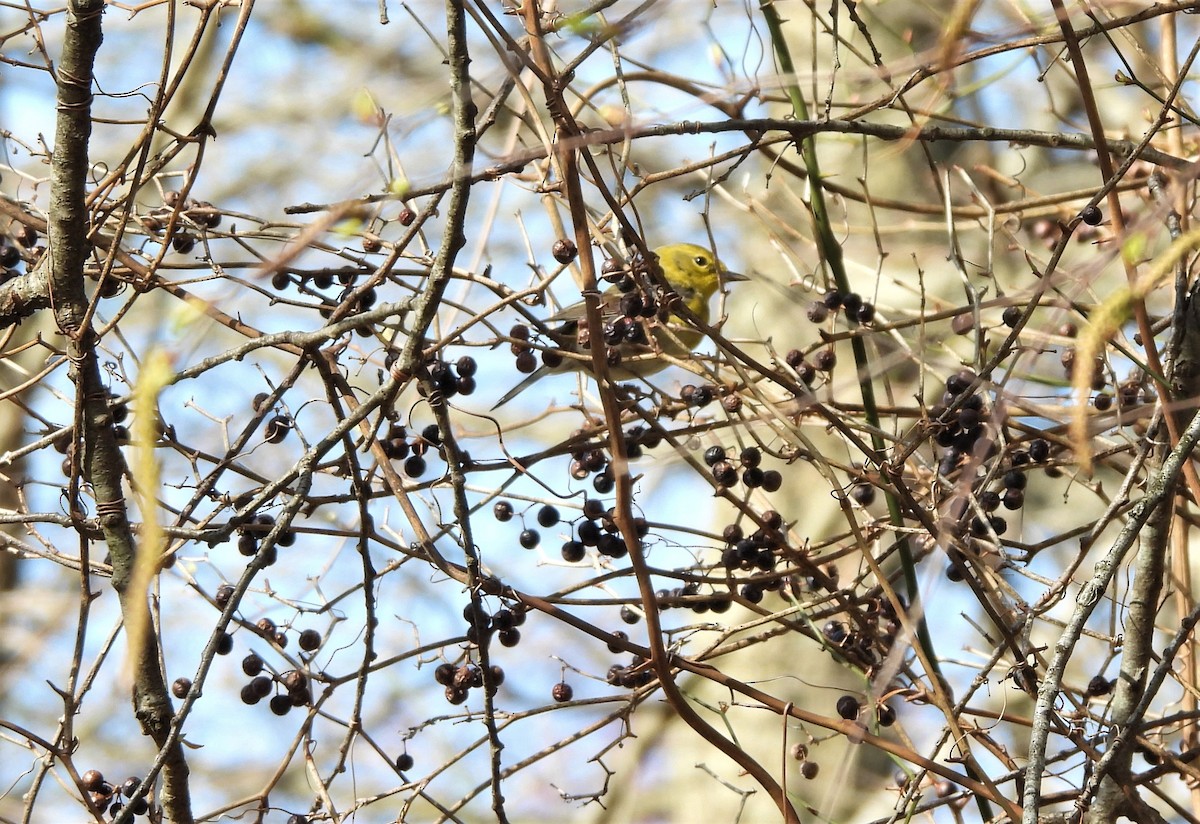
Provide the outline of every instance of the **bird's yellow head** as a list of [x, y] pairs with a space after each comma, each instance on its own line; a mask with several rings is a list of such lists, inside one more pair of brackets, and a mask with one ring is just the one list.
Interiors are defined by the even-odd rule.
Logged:
[[680, 296], [689, 309], [700, 317], [706, 319], [709, 300], [715, 293], [723, 280], [727, 282], [747, 280], [743, 275], [728, 271], [709, 249], [695, 244], [679, 243], [662, 246], [654, 250], [667, 282]]

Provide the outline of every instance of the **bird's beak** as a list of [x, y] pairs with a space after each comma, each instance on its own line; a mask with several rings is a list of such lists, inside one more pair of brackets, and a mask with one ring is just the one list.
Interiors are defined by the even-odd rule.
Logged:
[[745, 274], [723, 269], [720, 276], [722, 281], [727, 282], [740, 282], [749, 281], [751, 278]]

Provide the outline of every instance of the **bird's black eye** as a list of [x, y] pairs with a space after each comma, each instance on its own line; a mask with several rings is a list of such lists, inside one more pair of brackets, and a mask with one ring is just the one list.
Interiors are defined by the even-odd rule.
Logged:
[[710, 264], [710, 263], [707, 257], [703, 255], [697, 255], [693, 260], [699, 267], [703, 268], [707, 268]]

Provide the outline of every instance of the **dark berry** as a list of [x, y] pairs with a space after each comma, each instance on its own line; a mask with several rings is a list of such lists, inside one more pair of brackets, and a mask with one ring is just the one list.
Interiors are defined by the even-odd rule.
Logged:
[[519, 540], [520, 545], [526, 549], [533, 549], [539, 545], [541, 537], [537, 530], [530, 528], [526, 528], [520, 533]]
[[851, 492], [851, 497], [859, 504], [865, 506], [870, 505], [875, 499], [876, 493], [875, 487], [869, 484], [863, 483], [852, 485]]
[[577, 528], [577, 532], [579, 540], [584, 546], [596, 546], [600, 539], [602, 532], [598, 523], [589, 520], [580, 522]]
[[258, 676], [263, 670], [265, 665], [263, 659], [255, 653], [252, 653], [243, 658], [241, 666], [244, 674], [248, 676]]
[[563, 543], [561, 550], [561, 555], [563, 559], [569, 563], [576, 563], [582, 561], [586, 555], [586, 548], [582, 542], [574, 540], [570, 540]]
[[551, 505], [545, 505], [537, 512], [537, 521], [539, 525], [545, 528], [549, 528], [554, 526], [560, 522], [560, 514], [557, 508]]
[[218, 639], [216, 649], [217, 654], [222, 655], [227, 655], [232, 652], [234, 645], [234, 641], [232, 635], [225, 631]]
[[273, 678], [261, 675], [254, 678], [249, 682], [248, 686], [251, 692], [259, 699], [263, 698], [270, 694], [273, 688]]
[[840, 622], [831, 620], [824, 625], [822, 632], [826, 639], [833, 644], [839, 644], [847, 638], [847, 631], [844, 625]]
[[714, 446], [707, 449], [704, 454], [704, 460], [707, 465], [711, 467], [726, 459], [726, 452], [724, 448], [720, 446]]
[[727, 461], [721, 461], [713, 465], [712, 469], [714, 478], [719, 484], [727, 487], [736, 484], [738, 477], [737, 472], [733, 465]]
[[1003, 485], [1008, 489], [1024, 489], [1027, 484], [1027, 477], [1025, 473], [1014, 469], [1005, 473], [1003, 477]]
[[572, 700], [573, 696], [573, 689], [567, 682], [559, 682], [553, 686], [551, 693], [554, 701], [558, 703], [563, 703]]
[[508, 522], [513, 517], [514, 511], [513, 506], [510, 501], [502, 500], [496, 502], [493, 507], [493, 514], [496, 520], [500, 522]]
[[401, 771], [409, 771], [414, 765], [414, 760], [412, 756], [406, 752], [399, 755], [396, 759], [396, 768]]
[[403, 467], [405, 474], [412, 478], [419, 478], [426, 472], [427, 466], [425, 459], [418, 455], [413, 455], [404, 461]]
[[269, 706], [272, 713], [278, 716], [283, 716], [290, 712], [293, 707], [292, 699], [286, 694], [277, 694], [270, 699]]
[[1038, 438], [1031, 441], [1028, 448], [1029, 456], [1034, 462], [1044, 462], [1050, 457], [1050, 443], [1042, 438]]
[[232, 585], [227, 584], [223, 584], [218, 587], [214, 600], [218, 608], [223, 610], [227, 605], [233, 596], [235, 589]]
[[593, 488], [599, 494], [607, 494], [612, 492], [615, 487], [615, 480], [610, 470], [606, 469], [603, 473], [597, 474], [593, 480]]
[[452, 663], [444, 662], [437, 667], [434, 672], [434, 678], [436, 682], [445, 686], [453, 684], [454, 678], [457, 669]]
[[837, 359], [835, 351], [831, 348], [820, 349], [815, 355], [813, 365], [818, 371], [831, 372], [836, 365]]
[[1010, 328], [1015, 328], [1022, 317], [1023, 311], [1019, 306], [1010, 306], [1006, 307], [1002, 315], [1002, 322]]
[[515, 629], [503, 630], [498, 632], [497, 637], [501, 644], [506, 647], [514, 647], [520, 642], [521, 634], [519, 630]]
[[1082, 221], [1090, 226], [1096, 226], [1100, 224], [1103, 218], [1102, 212], [1098, 206], [1094, 204], [1089, 204], [1079, 213]]
[[822, 302], [815, 301], [809, 305], [806, 314], [807, 318], [814, 323], [822, 323], [827, 319], [830, 311], [829, 307]]
[[857, 718], [859, 710], [859, 705], [857, 700], [851, 695], [843, 695], [838, 700], [836, 704], [836, 708], [838, 715], [847, 720], [853, 720]]
[[264, 438], [269, 443], [276, 444], [280, 443], [286, 438], [288, 433], [292, 426], [292, 421], [288, 416], [278, 415], [269, 420], [264, 430]]
[[322, 636], [319, 631], [310, 628], [302, 631], [298, 640], [298, 645], [301, 650], [308, 652], [316, 650], [320, 645], [322, 641]]
[[185, 677], [180, 677], [173, 682], [171, 689], [173, 696], [179, 699], [185, 699], [192, 686], [192, 681]]

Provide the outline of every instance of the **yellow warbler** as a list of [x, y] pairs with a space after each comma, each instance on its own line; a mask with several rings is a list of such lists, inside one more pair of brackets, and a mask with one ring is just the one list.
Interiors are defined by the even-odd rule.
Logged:
[[[657, 373], [670, 363], [661, 356], [686, 359], [702, 340], [703, 334], [671, 309], [675, 304], [635, 289], [622, 290], [616, 284], [601, 294], [600, 307], [605, 328], [595, 335], [587, 328], [585, 304], [581, 302], [569, 306], [547, 320], [560, 325], [553, 332], [555, 349], [543, 351], [544, 364], [502, 397], [492, 409], [499, 408], [544, 376], [570, 371], [590, 371], [589, 351], [592, 340], [602, 340], [606, 348], [610, 376], [617, 381], [628, 380]], [[721, 283], [748, 280], [744, 275], [728, 271], [709, 249], [693, 244], [680, 243], [663, 246], [654, 250], [666, 281], [683, 305], [706, 325], [709, 320], [709, 302]]]

